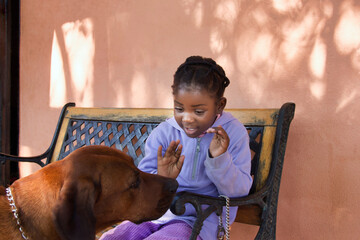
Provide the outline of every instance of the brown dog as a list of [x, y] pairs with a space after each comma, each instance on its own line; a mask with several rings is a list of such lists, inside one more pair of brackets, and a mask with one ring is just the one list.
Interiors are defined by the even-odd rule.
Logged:
[[[34, 240], [41, 240], [45, 239], [54, 240], [60, 239], [73, 240], [95, 240], [95, 233], [120, 221], [129, 220], [137, 223], [158, 218], [164, 214], [170, 205], [178, 185], [176, 180], [142, 172], [135, 166], [131, 157], [118, 150], [102, 146], [86, 146], [75, 151], [63, 160], [52, 163], [31, 175], [17, 180], [11, 185], [11, 189], [15, 204], [18, 210], [21, 226], [28, 238]], [[23, 239], [3, 187], [0, 187], [0, 239], [12, 240]]]

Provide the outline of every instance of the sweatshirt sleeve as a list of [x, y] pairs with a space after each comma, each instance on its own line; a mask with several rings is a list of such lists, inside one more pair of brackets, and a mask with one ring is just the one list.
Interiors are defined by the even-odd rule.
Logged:
[[166, 140], [166, 136], [164, 135], [164, 131], [161, 131], [162, 125], [165, 123], [162, 123], [152, 131], [146, 141], [145, 146], [145, 154], [144, 158], [139, 162], [138, 168], [143, 171], [148, 173], [157, 174], [157, 153], [159, 145], [163, 146], [163, 151], [168, 148], [167, 147]]
[[218, 157], [211, 158], [208, 153], [205, 162], [205, 169], [208, 176], [218, 189], [219, 194], [223, 194], [229, 197], [240, 197], [248, 195], [252, 182], [252, 178], [250, 174], [251, 168], [251, 154], [249, 146], [249, 138], [245, 127], [241, 124], [235, 129], [225, 129], [230, 137], [230, 143], [227, 151]]

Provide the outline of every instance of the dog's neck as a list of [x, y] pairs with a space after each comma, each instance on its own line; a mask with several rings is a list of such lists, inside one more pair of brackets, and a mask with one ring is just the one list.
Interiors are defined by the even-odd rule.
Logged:
[[18, 212], [18, 210], [15, 203], [11, 189], [11, 187], [7, 187], [9, 188], [6, 188], [6, 195], [9, 202], [10, 207], [15, 219], [18, 226], [18, 228], [20, 232], [23, 239], [28, 240], [30, 240], [29, 239], [25, 233], [24, 229], [22, 228], [21, 223]]

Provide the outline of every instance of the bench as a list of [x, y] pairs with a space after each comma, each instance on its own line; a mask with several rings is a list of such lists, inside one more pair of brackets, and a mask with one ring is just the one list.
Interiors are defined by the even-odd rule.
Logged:
[[[92, 108], [76, 107], [74, 103], [68, 103], [63, 108], [50, 146], [42, 155], [31, 157], [23, 157], [0, 154], [0, 162], [4, 165], [5, 161], [32, 162], [37, 163], [42, 167], [50, 163], [64, 158], [76, 149], [86, 145], [104, 145], [120, 149], [127, 153], [133, 158], [136, 165], [140, 162], [144, 155], [144, 143], [151, 132], [159, 123], [172, 116], [173, 109], [141, 109], [135, 108], [131, 109], [117, 108]], [[276, 239], [276, 226], [277, 206], [280, 183], [289, 128], [295, 112], [295, 103], [285, 103], [278, 109], [225, 109], [230, 112], [244, 124], [248, 131], [250, 139], [250, 146], [252, 153], [252, 163], [251, 174], [254, 180], [249, 195], [245, 197], [230, 199], [230, 206], [238, 206], [238, 212], [235, 221], [260, 226], [255, 239]], [[171, 208], [175, 214], [182, 214], [187, 203], [193, 204], [197, 213], [197, 218], [190, 239], [195, 239], [201, 229], [204, 220], [213, 212], [221, 214], [226, 203], [225, 198], [210, 197], [187, 192], [177, 193]]]

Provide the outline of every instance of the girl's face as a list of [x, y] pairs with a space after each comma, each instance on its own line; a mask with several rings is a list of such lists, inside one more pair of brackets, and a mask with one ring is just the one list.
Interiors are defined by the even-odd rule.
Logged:
[[225, 106], [226, 102], [226, 98], [222, 98], [216, 102], [216, 98], [210, 95], [206, 90], [179, 88], [176, 94], [174, 94], [174, 115], [175, 119], [178, 124], [185, 132], [189, 137], [193, 138], [197, 137], [203, 133], [212, 126], [216, 118], [217, 114], [221, 114]]

